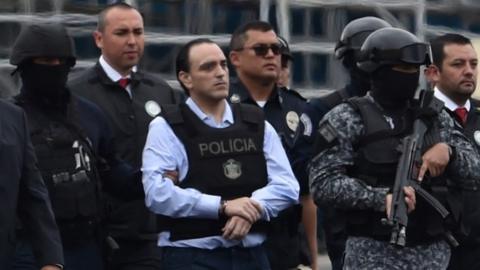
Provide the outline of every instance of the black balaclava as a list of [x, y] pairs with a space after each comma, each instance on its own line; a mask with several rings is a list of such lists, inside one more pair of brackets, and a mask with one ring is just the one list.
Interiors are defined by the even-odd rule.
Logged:
[[21, 94], [31, 101], [41, 105], [43, 105], [54, 108], [65, 108], [71, 95], [66, 87], [66, 83], [68, 78], [68, 74], [70, 70], [70, 65], [65, 64], [51, 65], [37, 64], [30, 61], [28, 63], [24, 63], [19, 67], [21, 79], [23, 84]]
[[350, 83], [353, 93], [350, 93], [351, 96], [364, 96], [371, 88], [370, 81], [370, 77], [368, 73], [361, 70], [357, 67], [357, 63], [354, 56], [354, 51], [348, 51], [344, 56], [342, 60], [343, 66], [348, 70], [350, 77]]
[[407, 73], [393, 70], [391, 66], [385, 66], [380, 68], [372, 74], [372, 95], [376, 101], [386, 109], [395, 110], [405, 108], [409, 101], [413, 99], [416, 90], [418, 86], [419, 75], [419, 71], [412, 73]]

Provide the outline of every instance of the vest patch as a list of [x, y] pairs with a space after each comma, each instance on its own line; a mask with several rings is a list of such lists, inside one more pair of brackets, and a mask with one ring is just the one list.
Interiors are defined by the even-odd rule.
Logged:
[[241, 167], [241, 163], [233, 159], [230, 159], [223, 163], [224, 175], [228, 178], [233, 180], [236, 179], [241, 176], [242, 172]]
[[253, 152], [257, 151], [257, 147], [254, 142], [252, 138], [230, 138], [226, 140], [224, 140], [207, 142], [198, 144], [201, 158], [202, 157], [213, 155], [220, 155], [234, 153], [240, 153]]
[[474, 133], [474, 137], [473, 135], [476, 144], [479, 146], [480, 146], [480, 131], [478, 130], [477, 129]]
[[161, 111], [161, 108], [157, 102], [152, 100], [150, 100], [145, 103], [145, 110], [149, 116], [154, 117], [158, 115]]
[[230, 98], [230, 102], [235, 103], [240, 103], [240, 96], [237, 94], [233, 94]]

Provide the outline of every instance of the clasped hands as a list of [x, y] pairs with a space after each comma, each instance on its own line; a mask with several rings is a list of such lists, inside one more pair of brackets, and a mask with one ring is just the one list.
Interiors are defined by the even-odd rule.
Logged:
[[252, 225], [261, 218], [263, 211], [261, 205], [257, 202], [247, 197], [242, 197], [236, 199], [227, 201], [225, 204], [223, 214], [228, 217], [228, 219], [225, 225], [222, 229], [223, 234], [222, 236], [226, 239], [232, 240], [234, 239], [238, 240], [241, 239], [249, 232]]
[[[248, 234], [252, 225], [262, 217], [263, 209], [259, 203], [247, 197], [243, 197], [227, 201], [226, 201], [224, 205], [219, 207], [223, 207], [223, 213], [228, 219], [225, 225], [222, 229], [223, 234], [222, 235], [225, 239], [234, 240], [239, 240]], [[179, 183], [178, 175], [178, 171], [165, 171], [163, 174], [164, 177], [170, 179], [175, 185]]]

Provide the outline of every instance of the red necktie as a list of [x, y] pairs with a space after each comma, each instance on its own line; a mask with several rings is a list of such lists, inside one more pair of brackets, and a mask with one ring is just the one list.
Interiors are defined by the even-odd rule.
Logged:
[[467, 116], [468, 112], [466, 108], [462, 107], [458, 107], [460, 108], [455, 109], [455, 111], [454, 111], [458, 119], [459, 121], [460, 119], [461, 124], [464, 126], [467, 120]]
[[122, 79], [118, 80], [118, 84], [123, 88], [127, 88], [125, 87], [130, 83], [130, 79], [128, 78], [120, 78]]

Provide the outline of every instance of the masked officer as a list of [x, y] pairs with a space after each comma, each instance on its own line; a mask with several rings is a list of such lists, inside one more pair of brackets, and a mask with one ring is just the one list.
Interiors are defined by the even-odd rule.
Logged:
[[[299, 188], [277, 134], [271, 125], [266, 122], [260, 109], [251, 105], [237, 104], [229, 105], [226, 99], [229, 91], [229, 75], [226, 58], [219, 46], [208, 39], [195, 39], [183, 46], [176, 59], [177, 78], [189, 97], [184, 105], [162, 107], [162, 114], [151, 122], [143, 157], [143, 180], [147, 205], [154, 212], [170, 217], [166, 230], [160, 234], [158, 244], [163, 247], [162, 269], [270, 269], [263, 245], [265, 238], [266, 222], [274, 217], [283, 209], [297, 202]], [[178, 178], [171, 179], [170, 171], [178, 171]]]
[[[254, 21], [245, 24], [236, 29], [231, 38], [230, 45], [230, 60], [236, 71], [238, 79], [232, 83], [229, 100], [233, 103], [246, 103], [261, 107], [265, 113], [266, 119], [275, 129], [281, 138], [284, 147], [290, 160], [292, 159], [291, 152], [296, 139], [295, 135], [298, 127], [310, 133], [311, 121], [303, 112], [307, 101], [297, 92], [277, 85], [281, 64], [281, 54], [284, 50], [275, 32], [269, 23], [261, 21]], [[286, 210], [274, 221], [270, 225], [270, 233], [266, 244], [272, 269], [287, 269], [295, 267], [300, 263], [299, 257], [300, 251], [298, 230], [303, 210], [297, 205]], [[316, 211], [308, 191], [307, 178], [298, 178], [301, 188], [301, 203], [308, 212], [310, 224], [304, 224], [306, 228], [316, 228]], [[306, 230], [313, 233], [307, 235], [307, 241], [316, 247], [316, 235], [314, 230]], [[316, 249], [311, 259], [314, 264], [316, 259]]]
[[[365, 58], [358, 62], [359, 68], [371, 74], [372, 82], [371, 90], [366, 96], [352, 99], [332, 109], [322, 120], [319, 126], [317, 142], [319, 154], [313, 158], [309, 168], [312, 194], [318, 205], [332, 205], [347, 212], [346, 228], [348, 236], [345, 252], [344, 269], [446, 269], [450, 255], [450, 247], [445, 238], [449, 233], [440, 215], [408, 186], [404, 188], [406, 208], [410, 211], [406, 233], [406, 245], [403, 249], [389, 243], [392, 228], [382, 224], [381, 220], [391, 208], [392, 189], [400, 154], [397, 150], [401, 139], [411, 133], [413, 120], [420, 114], [429, 127], [425, 137], [418, 177], [425, 189], [445, 191], [446, 181], [434, 181], [433, 177], [445, 175], [454, 180], [448, 185], [457, 185], [479, 177], [479, 171], [474, 169], [479, 165], [478, 153], [460, 132], [455, 130], [453, 121], [445, 111], [441, 111], [441, 104], [435, 110], [419, 111], [413, 99], [419, 81], [419, 66], [429, 62], [429, 45], [420, 42], [412, 33], [396, 28], [383, 28], [372, 33], [362, 45], [361, 53]], [[444, 192], [435, 193], [450, 210], [452, 217], [458, 217], [458, 211], [455, 207], [453, 189]], [[429, 177], [423, 177], [428, 170]]]
[[[40, 170], [48, 188], [57, 223], [59, 227], [68, 269], [103, 269], [102, 263], [101, 244], [103, 240], [101, 226], [103, 211], [102, 206], [100, 176], [105, 180], [102, 184], [107, 191], [112, 185], [114, 191], [118, 191], [123, 187], [123, 194], [134, 193], [141, 194], [140, 173], [134, 171], [116, 158], [111, 142], [110, 130], [106, 118], [97, 106], [70, 93], [66, 85], [68, 74], [75, 62], [73, 42], [62, 25], [51, 22], [25, 26], [13, 46], [10, 63], [16, 65], [22, 81], [22, 87], [19, 95], [15, 97], [15, 103], [24, 109], [28, 117], [31, 137], [39, 163]], [[29, 236], [20, 234], [20, 250], [17, 254], [17, 266], [28, 264], [28, 254]], [[35, 269], [35, 263], [30, 261], [31, 269]], [[114, 192], [118, 197], [122, 192]]]
[[30, 139], [25, 112], [21, 108], [2, 100], [0, 104], [0, 187], [2, 194], [0, 198], [0, 269], [13, 269], [14, 265], [14, 258], [18, 236], [14, 233], [18, 220], [24, 224], [24, 230], [32, 240], [36, 263], [35, 269], [48, 270], [61, 270], [64, 262], [60, 236], [55, 221], [46, 186], [38, 169], [36, 156]]
[[[434, 90], [436, 97], [444, 102], [447, 111], [453, 116], [456, 121], [455, 127], [466, 135], [479, 151], [480, 149], [480, 101], [476, 100], [471, 97], [476, 87], [478, 68], [478, 58], [475, 50], [470, 40], [459, 34], [450, 33], [435, 38], [430, 41], [432, 49], [433, 59], [433, 63], [430, 67], [432, 73], [431, 78], [433, 82], [436, 86]], [[450, 262], [449, 269], [480, 269], [480, 264], [477, 259], [480, 255], [480, 210], [478, 206], [480, 201], [480, 195], [479, 186], [477, 182], [462, 186], [463, 191], [464, 215], [466, 220], [466, 224], [470, 231], [466, 239], [462, 239], [459, 247], [453, 250], [452, 257]]]
[[[144, 48], [144, 28], [142, 16], [136, 9], [125, 3], [118, 3], [107, 6], [99, 15], [97, 29], [94, 33], [95, 43], [101, 51], [101, 55], [97, 64], [69, 82], [72, 91], [84, 97], [98, 105], [106, 114], [113, 133], [113, 144], [119, 153], [120, 157], [136, 169], [141, 169], [141, 157], [148, 130], [148, 124], [160, 111], [160, 104], [170, 104], [176, 102], [176, 95], [166, 82], [151, 74], [142, 71], [136, 67], [143, 54]], [[118, 243], [120, 248], [113, 253], [110, 265], [112, 269], [159, 269], [160, 251], [156, 244], [157, 234], [157, 224], [155, 215], [151, 214], [145, 206], [143, 199], [130, 202], [113, 199], [108, 222], [109, 232]]]
[[[312, 123], [312, 130], [317, 130], [319, 122], [326, 113], [344, 100], [356, 96], [363, 96], [370, 88], [370, 77], [368, 73], [363, 71], [356, 66], [361, 46], [370, 33], [382, 28], [390, 27], [390, 24], [376, 17], [364, 17], [352, 21], [346, 25], [335, 48], [335, 56], [342, 64], [347, 71], [350, 77], [349, 83], [343, 88], [336, 90], [326, 96], [311, 99], [307, 105], [305, 113], [308, 115]], [[345, 230], [345, 221], [341, 211], [336, 211], [330, 206], [321, 209], [322, 217], [322, 225], [324, 230], [327, 250], [332, 266], [332, 270], [338, 270], [342, 269], [342, 261], [345, 248], [345, 243], [347, 236]], [[316, 132], [304, 134], [301, 130], [298, 130], [298, 139], [294, 148], [294, 160], [292, 166], [297, 176], [303, 174], [305, 175], [300, 177], [308, 177], [306, 167], [313, 154], [313, 145], [315, 138]]]

